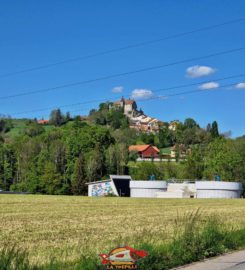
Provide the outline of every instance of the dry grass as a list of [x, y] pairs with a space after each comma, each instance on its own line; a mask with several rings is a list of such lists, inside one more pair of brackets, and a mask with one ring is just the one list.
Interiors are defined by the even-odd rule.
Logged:
[[204, 215], [216, 214], [221, 216], [226, 223], [236, 227], [244, 226], [245, 222], [245, 200], [208, 200], [186, 199], [144, 199], [122, 198], [98, 198], [59, 196], [23, 195], [0, 195], [0, 245], [6, 242], [16, 244], [29, 251], [33, 262], [45, 263], [50, 256], [55, 256], [64, 261], [77, 259], [82, 254], [107, 252], [116, 245], [123, 244], [134, 246], [143, 239], [152, 243], [167, 241], [172, 233], [176, 217], [185, 213], [200, 208]]

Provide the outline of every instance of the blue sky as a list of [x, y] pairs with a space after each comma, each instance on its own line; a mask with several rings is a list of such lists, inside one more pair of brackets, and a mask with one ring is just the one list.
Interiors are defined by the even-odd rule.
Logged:
[[[106, 76], [174, 62], [238, 48], [245, 47], [245, 21], [228, 25], [214, 29], [135, 48], [38, 70], [7, 76], [3, 76], [6, 74], [82, 56], [152, 40], [244, 17], [245, 11], [245, 1], [241, 0], [232, 1], [228, 0], [185, 1], [177, 0], [162, 1], [158, 0], [85, 1], [65, 0], [44, 1], [1, 1], [0, 8], [1, 39], [0, 48], [0, 97], [22, 93]], [[0, 99], [0, 113], [9, 114], [15, 117], [27, 117], [48, 118], [49, 110], [22, 114], [15, 113], [65, 105], [107, 98], [113, 101], [122, 95], [126, 97], [133, 93], [138, 96], [151, 97], [162, 96], [159, 98], [139, 101], [138, 105], [149, 115], [167, 122], [176, 119], [183, 120], [188, 117], [192, 117], [204, 127], [209, 122], [217, 120], [222, 132], [231, 130], [234, 137], [245, 134], [245, 90], [244, 85], [245, 77], [220, 81], [220, 85], [239, 84], [239, 87], [218, 87], [213, 83], [202, 87], [203, 91], [194, 94], [171, 97], [166, 96], [176, 93], [195, 90], [199, 87], [195, 86], [154, 93], [154, 90], [179, 85], [203, 82], [244, 73], [245, 50], [241, 51], [167, 67], [160, 69], [75, 86], [37, 94], [5, 99]], [[63, 111], [71, 111], [75, 114], [87, 114], [91, 108], [97, 107], [98, 102], [88, 104], [66, 107]], [[111, 90], [118, 86], [116, 94]], [[189, 76], [185, 71], [189, 68]]]

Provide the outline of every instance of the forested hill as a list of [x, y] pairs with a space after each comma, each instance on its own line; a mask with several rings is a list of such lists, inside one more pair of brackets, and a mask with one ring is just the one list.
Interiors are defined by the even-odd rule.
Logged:
[[[72, 118], [68, 112], [65, 116], [58, 110], [52, 111], [48, 123], [40, 124], [37, 120], [1, 118], [0, 123], [0, 189], [5, 190], [26, 191], [34, 193], [55, 194], [86, 194], [87, 190], [86, 182], [99, 180], [106, 177], [110, 174], [131, 174], [134, 179], [148, 179], [148, 175], [155, 174], [158, 179], [178, 178], [183, 179], [211, 179], [218, 174], [224, 180], [230, 181], [234, 180], [245, 181], [245, 138], [231, 139], [219, 134], [217, 121], [209, 124], [205, 128], [201, 128], [193, 119], [186, 119], [183, 123], [179, 122], [175, 130], [171, 130], [168, 123], [163, 123], [158, 134], [141, 133], [129, 128], [128, 120], [120, 110], [113, 110], [102, 104], [98, 110], [92, 110], [87, 118], [76, 117]], [[128, 146], [135, 144], [152, 144], [163, 150], [173, 146], [177, 149], [185, 148], [186, 152], [185, 158], [180, 159], [176, 158], [176, 162], [135, 162], [137, 157], [136, 153], [128, 153]]]

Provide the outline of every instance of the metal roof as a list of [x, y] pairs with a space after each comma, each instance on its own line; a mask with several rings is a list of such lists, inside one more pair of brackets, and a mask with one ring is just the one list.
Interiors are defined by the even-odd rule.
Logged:
[[112, 180], [110, 179], [106, 180], [101, 180], [92, 182], [88, 182], [86, 183], [87, 185], [92, 184], [102, 183], [106, 182], [110, 182]]
[[87, 185], [101, 183], [113, 181], [113, 179], [129, 180], [132, 180], [131, 176], [127, 175], [110, 175], [110, 179], [105, 180], [101, 180], [97, 181], [89, 182], [86, 183]]
[[132, 176], [126, 175], [110, 175], [110, 179], [112, 180], [115, 179], [119, 179], [132, 180], [131, 177]]

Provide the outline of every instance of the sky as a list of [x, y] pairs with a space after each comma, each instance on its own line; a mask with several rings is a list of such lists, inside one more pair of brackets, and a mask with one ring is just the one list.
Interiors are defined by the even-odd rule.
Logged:
[[[62, 111], [69, 111], [73, 114], [87, 115], [91, 108], [96, 108], [101, 101], [106, 100], [114, 101], [122, 96], [136, 99], [139, 108], [143, 109], [146, 114], [166, 122], [177, 119], [182, 121], [186, 118], [193, 118], [203, 127], [214, 120], [218, 121], [221, 132], [232, 131], [232, 137], [245, 135], [245, 49], [237, 50], [245, 47], [245, 0], [213, 0], [200, 1], [192, 0], [187, 1], [177, 0], [103, 0], [69, 0], [16, 1], [0, 1], [0, 113], [15, 118], [48, 118], [51, 109], [61, 107]], [[187, 35], [179, 35], [194, 30], [241, 19], [243, 20], [203, 31], [197, 31]], [[215, 80], [243, 74], [243, 76], [217, 81]], [[32, 93], [46, 88], [50, 90]], [[182, 85], [190, 85], [183, 88], [177, 88]], [[148, 42], [161, 39], [159, 42]], [[215, 56], [205, 57], [214, 54], [219, 54]], [[146, 43], [140, 46], [133, 45]], [[129, 47], [123, 50], [117, 49]], [[114, 74], [125, 74], [120, 76]], [[158, 66], [162, 67], [149, 69]]]

